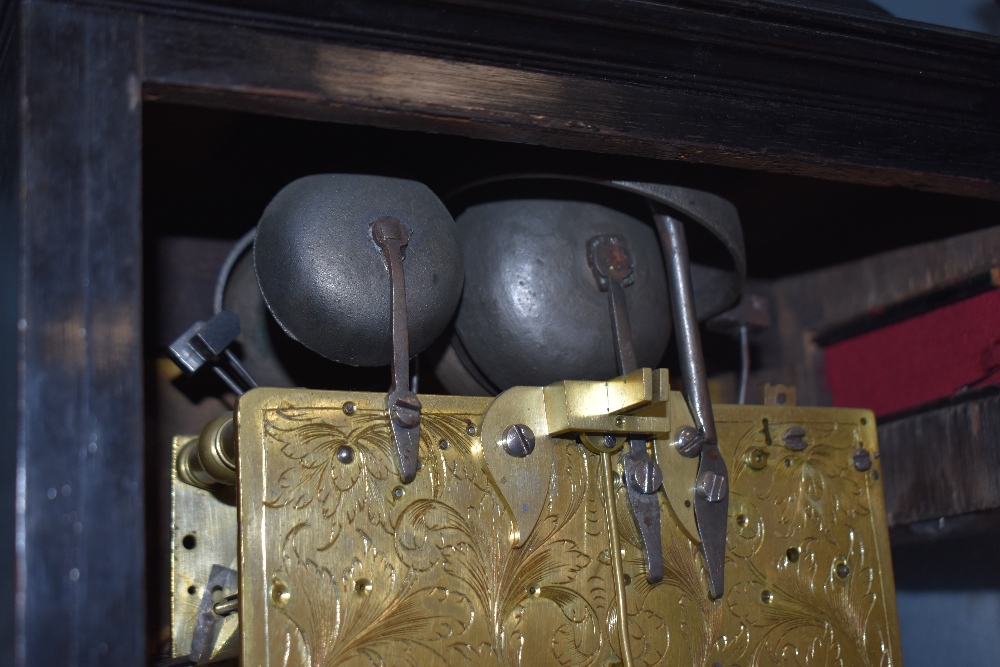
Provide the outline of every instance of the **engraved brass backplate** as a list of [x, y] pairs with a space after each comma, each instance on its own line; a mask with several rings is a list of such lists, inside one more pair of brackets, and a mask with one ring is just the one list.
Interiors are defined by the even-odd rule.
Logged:
[[[241, 397], [236, 416], [239, 445], [240, 607], [242, 664], [249, 666], [416, 665], [743, 665], [893, 665], [901, 662], [893, 584], [873, 415], [861, 410], [772, 406], [715, 406], [720, 445], [730, 472], [731, 499], [724, 597], [711, 601], [700, 551], [661, 491], [662, 544], [666, 574], [661, 584], [647, 584], [638, 534], [611, 454], [596, 453], [572, 439], [554, 438], [551, 474], [540, 517], [527, 535], [516, 535], [510, 514], [522, 499], [503, 496], [486, 471], [480, 432], [491, 398], [422, 396], [419, 468], [413, 483], [400, 483], [384, 394], [258, 389]], [[803, 449], [787, 448], [781, 434], [794, 425], [805, 430]], [[856, 471], [851, 456], [862, 446], [876, 457], [870, 470]], [[655, 449], [666, 478], [684, 471], [658, 445]]]

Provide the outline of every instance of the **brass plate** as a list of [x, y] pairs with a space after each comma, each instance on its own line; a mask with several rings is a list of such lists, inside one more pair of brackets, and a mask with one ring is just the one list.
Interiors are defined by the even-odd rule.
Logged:
[[[241, 627], [242, 664], [249, 666], [416, 665], [727, 665], [894, 665], [901, 661], [878, 459], [864, 474], [854, 469], [851, 457], [860, 444], [877, 453], [873, 416], [868, 411], [770, 406], [715, 406], [722, 449], [728, 460], [732, 489], [725, 596], [710, 602], [701, 557], [661, 494], [665, 580], [653, 587], [646, 583], [638, 537], [621, 488], [614, 503], [606, 491], [615, 457], [593, 453], [575, 441], [553, 438], [554, 462], [544, 510], [521, 547], [512, 543], [509, 510], [519, 499], [501, 497], [484, 469], [479, 429], [490, 399], [424, 396], [419, 471], [413, 484], [400, 485], [382, 394], [258, 389], [243, 396], [238, 405]], [[782, 445], [781, 434], [792, 424], [806, 429], [806, 449], [795, 452]]]
[[[173, 587], [172, 592], [172, 653], [175, 658], [190, 654], [195, 623], [213, 564], [235, 569], [237, 564], [237, 515], [235, 489], [228, 489], [215, 493], [194, 487], [178, 480], [175, 464], [171, 472], [171, 547]], [[234, 642], [238, 629], [238, 618], [235, 614], [226, 618], [216, 637], [216, 650], [212, 652], [214, 657], [223, 657], [234, 649]], [[178, 436], [173, 439], [173, 462], [182, 446], [198, 436]], [[237, 591], [219, 591], [218, 597]]]

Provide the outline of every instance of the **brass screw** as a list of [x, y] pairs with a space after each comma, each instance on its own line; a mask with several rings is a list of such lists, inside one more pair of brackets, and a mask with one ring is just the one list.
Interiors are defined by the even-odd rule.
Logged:
[[757, 471], [764, 469], [766, 466], [769, 454], [765, 448], [757, 447], [748, 452], [745, 457], [745, 464], [751, 469]]
[[290, 600], [291, 593], [287, 585], [282, 581], [276, 578], [273, 581], [271, 589], [271, 597], [272, 601], [277, 607], [281, 608], [285, 607]]

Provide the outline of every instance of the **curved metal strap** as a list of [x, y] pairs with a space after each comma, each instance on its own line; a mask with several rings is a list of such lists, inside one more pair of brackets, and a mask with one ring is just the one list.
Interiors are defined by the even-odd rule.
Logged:
[[746, 255], [741, 225], [736, 207], [726, 199], [710, 193], [683, 187], [631, 181], [606, 181], [606, 185], [637, 194], [680, 214], [705, 228], [724, 245], [732, 260], [734, 268], [732, 272], [702, 265], [691, 265], [692, 277], [697, 290], [694, 296], [696, 314], [699, 320], [703, 320], [724, 310], [735, 302], [741, 293], [746, 277]]

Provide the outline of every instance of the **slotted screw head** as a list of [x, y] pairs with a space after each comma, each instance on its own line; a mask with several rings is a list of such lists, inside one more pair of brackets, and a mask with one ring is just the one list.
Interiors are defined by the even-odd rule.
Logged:
[[865, 472], [872, 468], [872, 461], [869, 451], [863, 448], [859, 448], [853, 453], [852, 460], [855, 468], [860, 472]]
[[527, 426], [523, 424], [513, 424], [505, 430], [502, 440], [503, 447], [510, 455], [521, 458], [525, 457], [531, 454], [535, 447], [535, 437], [533, 431]]
[[794, 426], [785, 431], [782, 437], [782, 441], [787, 448], [793, 451], [803, 451], [807, 446], [805, 439], [806, 432], [802, 427]]
[[719, 502], [727, 496], [728, 492], [728, 481], [724, 476], [708, 471], [702, 474], [698, 479], [696, 486], [699, 495], [710, 502]]
[[627, 479], [631, 487], [644, 494], [655, 494], [662, 485], [663, 478], [662, 471], [659, 465], [652, 461], [640, 461], [629, 469]]
[[704, 444], [704, 437], [698, 429], [690, 426], [683, 426], [678, 430], [674, 444], [678, 452], [685, 457], [692, 458], [699, 456]]
[[397, 424], [405, 428], [412, 428], [416, 426], [420, 423], [420, 412], [422, 406], [419, 400], [416, 396], [411, 394], [398, 397], [390, 408], [390, 416]]

